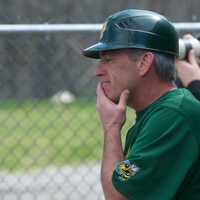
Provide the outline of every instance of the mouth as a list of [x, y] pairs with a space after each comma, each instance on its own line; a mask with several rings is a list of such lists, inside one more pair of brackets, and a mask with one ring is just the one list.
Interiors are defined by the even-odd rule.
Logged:
[[105, 92], [109, 90], [110, 86], [110, 81], [105, 81], [101, 82], [102, 87], [104, 91]]

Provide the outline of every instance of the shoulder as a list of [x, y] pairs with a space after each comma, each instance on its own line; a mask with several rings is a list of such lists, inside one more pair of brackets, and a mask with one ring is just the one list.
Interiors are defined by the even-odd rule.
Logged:
[[188, 89], [176, 89], [173, 91], [171, 91], [162, 98], [161, 97], [160, 103], [158, 106], [158, 107], [166, 109], [175, 110], [173, 111], [178, 113], [176, 114], [182, 115], [186, 117], [195, 116], [195, 113], [199, 115], [200, 115], [200, 103], [192, 94]]
[[141, 126], [143, 130], [148, 130], [145, 132], [149, 133], [151, 131], [156, 135], [155, 133], [165, 132], [165, 130], [173, 128], [176, 129], [175, 127], [183, 127], [186, 129], [190, 129], [194, 130], [195, 129], [200, 130], [200, 104], [187, 89], [175, 89], [177, 90], [171, 91], [164, 95], [141, 113], [139, 113], [136, 119], [135, 129], [141, 130]]
[[199, 132], [200, 128], [200, 102], [186, 89], [179, 89], [172, 91], [167, 94], [159, 99], [155, 104], [150, 106], [145, 113], [144, 113], [140, 122], [145, 131], [145, 135], [152, 133], [153, 137], [157, 137], [167, 131], [171, 133], [181, 132], [190, 133], [196, 137], [198, 142], [200, 140], [200, 136]]

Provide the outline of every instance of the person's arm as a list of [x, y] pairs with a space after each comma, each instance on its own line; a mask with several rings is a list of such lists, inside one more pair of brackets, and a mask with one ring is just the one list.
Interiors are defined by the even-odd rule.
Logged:
[[116, 164], [124, 158], [122, 146], [121, 141], [121, 129], [125, 121], [125, 117], [126, 105], [129, 93], [130, 92], [126, 91], [122, 92], [120, 99], [118, 104], [116, 104], [111, 101], [106, 97], [102, 88], [100, 84], [97, 87], [97, 109], [99, 113], [104, 132], [104, 143], [102, 160], [101, 173], [101, 181], [105, 197], [106, 200], [125, 200], [125, 198], [113, 187], [112, 182], [112, 174]]
[[194, 80], [190, 82], [186, 88], [191, 91], [194, 96], [200, 101], [200, 80]]

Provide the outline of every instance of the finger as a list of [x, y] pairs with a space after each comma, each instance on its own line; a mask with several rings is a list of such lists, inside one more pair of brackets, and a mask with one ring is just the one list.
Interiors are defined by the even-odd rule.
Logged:
[[125, 109], [127, 105], [128, 99], [130, 93], [129, 90], [125, 90], [121, 93], [119, 103], [118, 105], [123, 109]]
[[99, 104], [103, 102], [104, 103], [113, 103], [106, 95], [102, 87], [101, 83], [100, 82], [97, 86], [97, 91], [96, 89], [97, 97], [97, 104]]
[[102, 95], [103, 91], [102, 90], [101, 83], [98, 83], [96, 91], [97, 100], [97, 104], [98, 106], [100, 102], [100, 98]]
[[98, 83], [96, 92], [97, 96], [97, 97], [106, 98], [107, 100], [107, 98], [102, 87], [101, 83]]
[[101, 84], [99, 82], [96, 89], [96, 95], [98, 96], [100, 92], [101, 88]]
[[198, 66], [197, 61], [196, 59], [194, 50], [192, 50], [194, 49], [190, 50], [188, 57], [189, 62], [193, 65]]
[[101, 85], [102, 84], [98, 83], [96, 91], [96, 97], [97, 95], [96, 100], [96, 108], [98, 112], [101, 106], [101, 99], [100, 101], [101, 93], [101, 89], [102, 91]]

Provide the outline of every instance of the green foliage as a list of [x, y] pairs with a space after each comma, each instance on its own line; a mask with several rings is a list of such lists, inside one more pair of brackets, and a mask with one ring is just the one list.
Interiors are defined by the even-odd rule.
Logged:
[[[45, 101], [32, 101], [20, 102], [8, 101], [0, 103], [0, 158], [0, 169], [3, 170], [13, 171], [20, 170], [31, 170], [48, 166], [61, 166], [69, 164], [82, 164], [90, 162], [98, 162], [101, 158], [102, 138], [101, 127], [96, 110], [94, 101], [78, 100], [76, 102], [68, 105], [58, 105]], [[122, 132], [126, 132], [131, 123], [127, 123]]]

